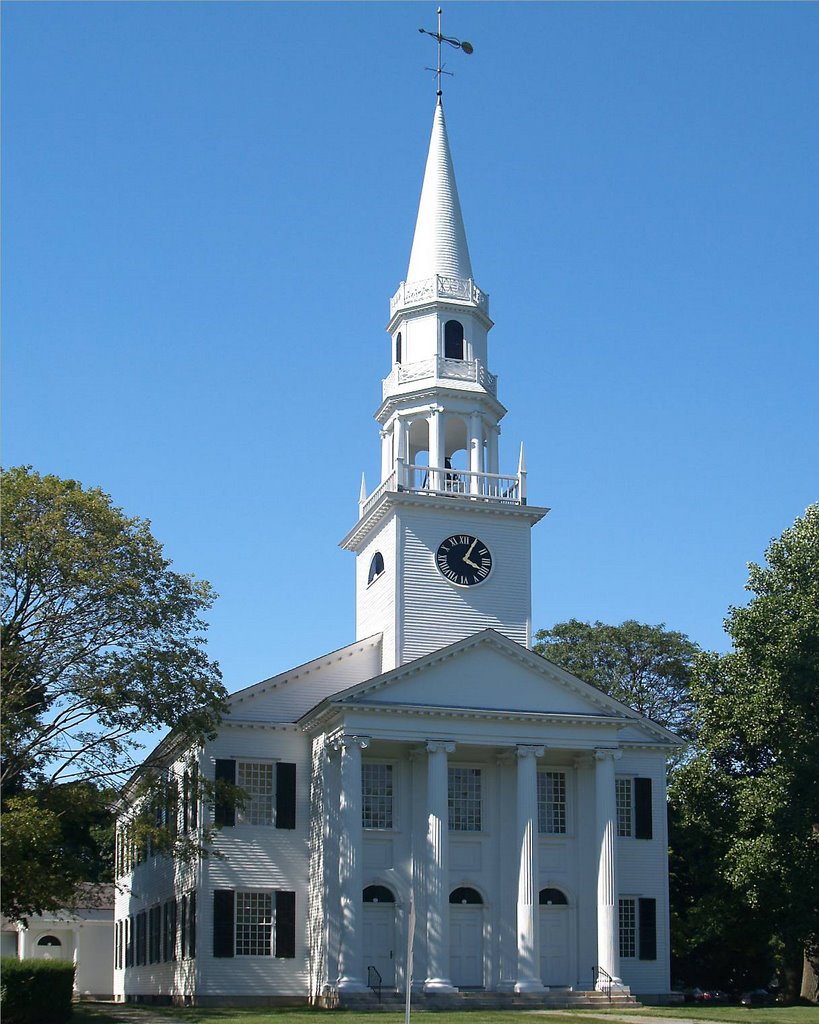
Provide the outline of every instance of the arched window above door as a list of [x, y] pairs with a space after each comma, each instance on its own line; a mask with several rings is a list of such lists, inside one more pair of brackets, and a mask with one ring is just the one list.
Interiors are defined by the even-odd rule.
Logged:
[[444, 352], [445, 358], [460, 360], [464, 360], [464, 329], [462, 324], [456, 320], [450, 320], [446, 322], [444, 329]]
[[473, 888], [467, 887], [459, 887], [451, 891], [449, 898], [449, 904], [469, 905], [482, 904], [483, 900], [480, 893]]
[[390, 889], [385, 886], [379, 885], [372, 885], [364, 888], [363, 893], [363, 903], [395, 903], [395, 896]]
[[47, 947], [61, 947], [62, 944], [59, 938], [53, 935], [44, 935], [38, 940], [37, 945]]
[[568, 901], [566, 895], [560, 890], [556, 888], [543, 888], [539, 894], [539, 905], [567, 905]]

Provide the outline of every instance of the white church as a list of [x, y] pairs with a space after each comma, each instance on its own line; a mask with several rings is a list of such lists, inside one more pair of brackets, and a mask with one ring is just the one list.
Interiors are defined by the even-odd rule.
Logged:
[[[134, 857], [123, 818], [118, 830], [114, 992], [118, 1000], [170, 1000], [183, 1003], [362, 1005], [374, 995], [411, 991], [420, 1006], [462, 1005], [478, 992], [496, 1005], [568, 1005], [596, 989], [654, 1002], [670, 993], [665, 765], [680, 743], [672, 733], [531, 652], [531, 530], [549, 510], [529, 503], [522, 448], [516, 471], [501, 470], [498, 439], [504, 413], [488, 354], [489, 302], [473, 275], [440, 96], [437, 102], [408, 270], [390, 302], [391, 370], [383, 381], [380, 408], [381, 482], [369, 496], [362, 485], [358, 520], [340, 544], [356, 558], [356, 641], [234, 694], [217, 738], [196, 750], [179, 750], [172, 735], [159, 746], [180, 797], [172, 813], [184, 833], [215, 824], [215, 855], [189, 865], [152, 855]], [[228, 780], [246, 791], [243, 806], [199, 799], [196, 777]]]

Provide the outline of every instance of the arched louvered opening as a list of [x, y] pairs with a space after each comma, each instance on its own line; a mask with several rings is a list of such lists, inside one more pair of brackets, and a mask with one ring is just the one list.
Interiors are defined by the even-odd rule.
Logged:
[[364, 888], [363, 893], [363, 903], [370, 903], [395, 904], [395, 895], [388, 887], [381, 885], [371, 885]]
[[541, 906], [556, 905], [568, 905], [568, 900], [565, 893], [556, 888], [542, 888], [539, 894], [539, 903]]
[[483, 904], [483, 900], [481, 894], [473, 888], [469, 887], [458, 887], [450, 892], [449, 901], [450, 904], [466, 905], [476, 905]]
[[465, 356], [464, 351], [464, 329], [462, 323], [456, 320], [450, 320], [445, 323], [444, 330], [444, 354], [446, 359], [464, 360]]
[[398, 365], [402, 363], [402, 333], [398, 332], [396, 336], [395, 343], [395, 361]]
[[372, 557], [370, 564], [368, 575], [368, 584], [373, 583], [378, 577], [384, 573], [385, 569], [383, 555], [377, 550]]

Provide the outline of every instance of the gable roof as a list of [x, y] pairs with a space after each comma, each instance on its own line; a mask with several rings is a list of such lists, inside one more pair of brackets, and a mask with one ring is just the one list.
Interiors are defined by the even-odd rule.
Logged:
[[[486, 629], [401, 666], [326, 697], [299, 720], [301, 725], [316, 722], [332, 710], [345, 707], [390, 709], [435, 709], [448, 712], [514, 714], [553, 718], [621, 721], [663, 745], [678, 746], [684, 742], [669, 730], [540, 656], [492, 629]], [[472, 686], [466, 694], [464, 686]]]

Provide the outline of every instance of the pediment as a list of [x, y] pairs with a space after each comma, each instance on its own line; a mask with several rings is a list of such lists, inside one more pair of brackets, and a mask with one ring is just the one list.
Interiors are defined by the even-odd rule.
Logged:
[[550, 662], [493, 630], [484, 631], [355, 687], [331, 701], [335, 705], [405, 709], [462, 709], [466, 714], [478, 711], [618, 720], [633, 733], [633, 738], [675, 744], [680, 741], [665, 729]]

